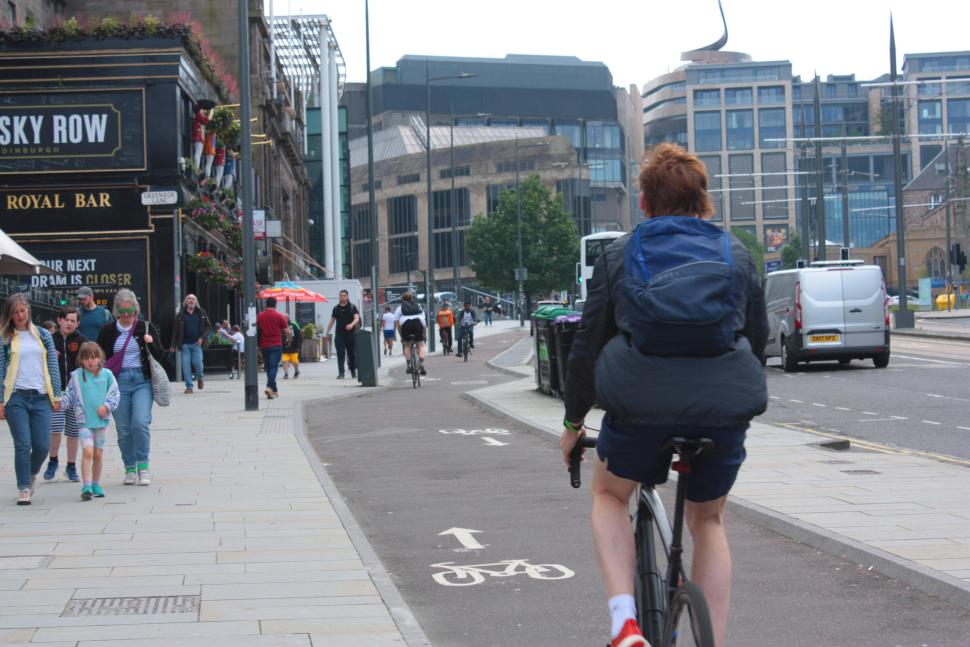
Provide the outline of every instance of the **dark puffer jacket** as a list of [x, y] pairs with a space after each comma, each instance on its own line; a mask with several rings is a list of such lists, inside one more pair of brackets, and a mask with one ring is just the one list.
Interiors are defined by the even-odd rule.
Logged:
[[763, 291], [752, 258], [743, 244], [731, 235], [731, 251], [744, 284], [744, 298], [739, 306], [739, 320], [744, 323], [738, 331], [734, 350], [717, 357], [648, 356], [639, 352], [630, 342], [631, 323], [619, 305], [618, 285], [624, 274], [624, 250], [630, 238], [628, 234], [613, 242], [596, 261], [580, 326], [575, 336], [568, 360], [565, 393], [566, 419], [575, 422], [582, 421], [596, 401], [615, 419], [642, 426], [732, 428], [745, 423], [765, 409], [767, 397], [763, 367], [764, 350], [768, 328]]

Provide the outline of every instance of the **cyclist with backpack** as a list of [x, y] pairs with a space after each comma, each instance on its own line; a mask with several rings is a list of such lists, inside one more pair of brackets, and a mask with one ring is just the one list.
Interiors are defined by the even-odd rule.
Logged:
[[635, 620], [634, 587], [635, 550], [628, 503], [637, 483], [658, 484], [667, 480], [671, 455], [660, 448], [671, 435], [714, 439], [718, 449], [695, 457], [687, 494], [686, 520], [694, 545], [691, 579], [700, 586], [708, 603], [716, 644], [724, 644], [730, 597], [731, 559], [724, 528], [726, 497], [745, 457], [744, 438], [751, 419], [766, 410], [767, 393], [762, 361], [767, 332], [764, 297], [753, 259], [740, 241], [706, 220], [714, 211], [707, 193], [707, 173], [700, 159], [676, 145], [665, 143], [650, 151], [641, 168], [639, 183], [644, 221], [632, 232], [614, 241], [596, 261], [581, 324], [574, 338], [566, 377], [564, 429], [560, 444], [567, 466], [570, 452], [585, 431], [584, 418], [595, 402], [606, 411], [597, 441], [593, 481], [592, 527], [601, 571], [609, 599], [614, 647], [634, 647], [647, 644]]
[[407, 373], [411, 373], [410, 359], [411, 353], [409, 339], [413, 337], [416, 345], [419, 361], [419, 371], [422, 376], [427, 374], [424, 366], [425, 350], [425, 313], [414, 297], [413, 293], [407, 292], [401, 296], [401, 304], [394, 313], [397, 320], [397, 324], [403, 345], [405, 360], [408, 364]]

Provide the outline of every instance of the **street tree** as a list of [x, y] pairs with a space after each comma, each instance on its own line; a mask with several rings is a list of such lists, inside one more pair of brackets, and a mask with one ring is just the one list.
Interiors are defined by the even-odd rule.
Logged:
[[524, 288], [526, 295], [536, 295], [569, 288], [574, 283], [575, 265], [579, 257], [579, 238], [574, 221], [564, 210], [561, 197], [548, 189], [537, 175], [531, 175], [520, 183], [518, 192], [513, 188], [502, 192], [496, 211], [491, 216], [477, 215], [466, 234], [466, 243], [470, 265], [482, 286], [491, 290], [509, 292], [516, 290], [515, 269], [517, 265], [517, 210], [521, 209], [521, 231], [523, 266], [528, 270]]
[[802, 253], [800, 237], [796, 233], [789, 241], [786, 246], [782, 249], [781, 253], [782, 269], [792, 269], [796, 268], [799, 259]]
[[756, 235], [746, 230], [739, 227], [734, 227], [730, 230], [748, 250], [755, 264], [759, 277], [764, 278], [764, 255], [765, 251], [763, 246], [758, 239]]

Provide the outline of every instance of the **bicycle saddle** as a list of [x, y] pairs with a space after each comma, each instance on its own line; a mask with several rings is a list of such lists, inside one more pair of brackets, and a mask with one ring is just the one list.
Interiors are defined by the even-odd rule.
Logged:
[[711, 450], [716, 449], [716, 443], [712, 439], [704, 437], [699, 437], [689, 438], [677, 436], [672, 436], [666, 440], [663, 446], [663, 450], [672, 450], [681, 457], [688, 457], [695, 456], [706, 450]]

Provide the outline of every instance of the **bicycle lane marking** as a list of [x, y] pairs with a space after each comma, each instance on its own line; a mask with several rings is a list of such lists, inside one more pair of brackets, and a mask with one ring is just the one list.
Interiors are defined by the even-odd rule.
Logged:
[[543, 580], [562, 580], [571, 578], [575, 576], [574, 571], [562, 565], [554, 564], [533, 564], [527, 559], [508, 559], [492, 563], [463, 565], [458, 565], [453, 562], [444, 562], [431, 564], [430, 568], [440, 569], [431, 575], [434, 581], [443, 586], [459, 587], [472, 586], [486, 582], [488, 578], [506, 578], [518, 575], [527, 575], [530, 579]]
[[497, 428], [471, 429], [453, 428], [448, 429], [438, 429], [439, 433], [448, 435], [481, 436], [486, 446], [495, 447], [501, 447], [511, 444], [507, 442], [502, 442], [490, 436], [495, 435], [507, 436], [511, 433], [507, 429]]

